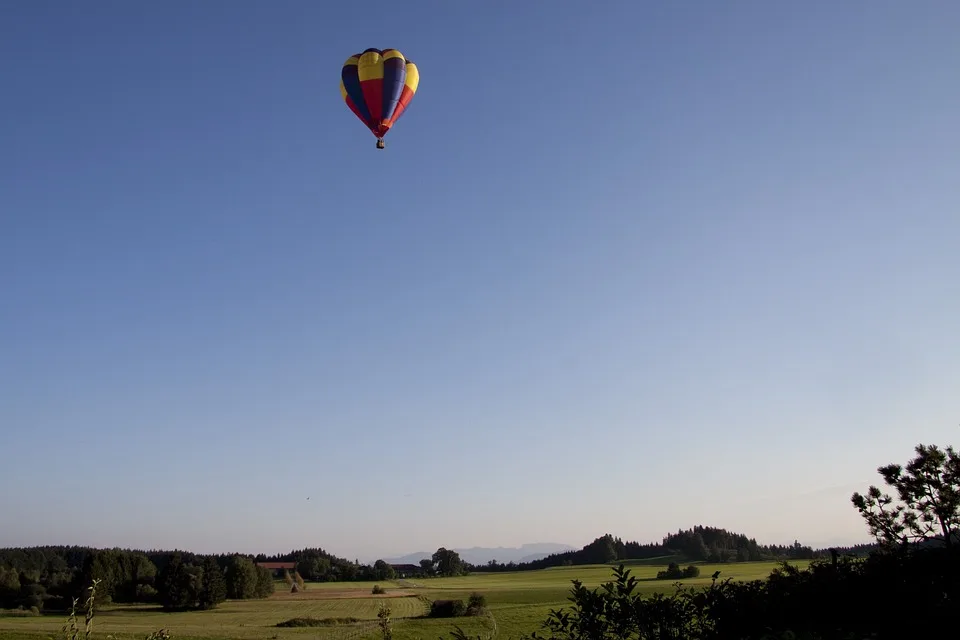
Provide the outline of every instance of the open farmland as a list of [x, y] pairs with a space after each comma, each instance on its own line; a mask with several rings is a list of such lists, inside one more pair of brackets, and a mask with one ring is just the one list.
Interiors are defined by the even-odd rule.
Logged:
[[[421, 579], [381, 583], [388, 589], [386, 594], [372, 595], [372, 583], [311, 583], [303, 593], [291, 594], [284, 583], [278, 583], [276, 593], [265, 600], [227, 601], [214, 610], [166, 613], [153, 606], [113, 606], [98, 611], [94, 624], [94, 639], [140, 640], [157, 629], [166, 628], [175, 640], [183, 638], [291, 640], [298, 638], [329, 640], [356, 640], [377, 637], [376, 616], [379, 602], [384, 601], [392, 608], [395, 640], [434, 640], [459, 625], [470, 635], [484, 634], [506, 639], [536, 630], [551, 608], [565, 607], [572, 580], [579, 579], [590, 588], [612, 579], [612, 566], [590, 565], [510, 573], [476, 574], [462, 577]], [[38, 617], [0, 617], [0, 640], [34, 640], [57, 636], [65, 617], [51, 615]], [[466, 598], [475, 591], [485, 595], [491, 615], [477, 618], [424, 619], [428, 600]], [[768, 562], [715, 565], [702, 564], [700, 578], [682, 581], [686, 584], [709, 584], [711, 573], [720, 569], [722, 578], [747, 579], [765, 578], [777, 564]], [[675, 581], [654, 579], [662, 565], [636, 565], [628, 568], [640, 581], [637, 589], [642, 593], [672, 590]], [[278, 628], [277, 624], [293, 618], [357, 619], [352, 622], [316, 627]]]

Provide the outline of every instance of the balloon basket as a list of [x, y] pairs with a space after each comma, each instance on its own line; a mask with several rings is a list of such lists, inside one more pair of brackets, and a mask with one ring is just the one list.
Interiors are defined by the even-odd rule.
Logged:
[[385, 147], [385, 143], [382, 139], [378, 139], [376, 144], [376, 148], [379, 149], [384, 149]]

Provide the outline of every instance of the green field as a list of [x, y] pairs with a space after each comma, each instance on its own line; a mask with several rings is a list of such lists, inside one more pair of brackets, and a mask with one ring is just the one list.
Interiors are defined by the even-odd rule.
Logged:
[[[592, 565], [510, 573], [478, 574], [464, 577], [420, 579], [382, 583], [388, 593], [377, 596], [371, 594], [373, 583], [310, 583], [305, 593], [291, 594], [284, 583], [278, 583], [276, 594], [265, 600], [227, 601], [213, 611], [166, 613], [153, 606], [114, 606], [98, 610], [94, 623], [94, 640], [139, 640], [157, 629], [166, 628], [175, 640], [185, 638], [291, 640], [361, 640], [377, 637], [376, 618], [378, 603], [383, 600], [391, 606], [395, 640], [436, 640], [458, 625], [471, 635], [483, 634], [507, 640], [537, 630], [551, 608], [566, 606], [572, 579], [579, 579], [590, 588], [612, 579], [612, 565]], [[65, 616], [17, 617], [0, 615], [0, 640], [35, 640], [56, 637], [64, 622]], [[485, 594], [490, 614], [485, 617], [449, 619], [421, 619], [432, 599], [467, 598], [473, 591]], [[765, 578], [777, 565], [771, 562], [700, 565], [702, 577], [683, 581], [687, 585], [709, 584], [711, 573], [720, 569], [722, 578], [747, 579]], [[639, 592], [672, 591], [675, 580], [655, 580], [655, 574], [665, 566], [638, 563], [628, 567], [639, 580]], [[318, 627], [278, 628], [276, 624], [292, 618], [356, 618], [361, 622]], [[805, 567], [808, 561], [792, 563]]]

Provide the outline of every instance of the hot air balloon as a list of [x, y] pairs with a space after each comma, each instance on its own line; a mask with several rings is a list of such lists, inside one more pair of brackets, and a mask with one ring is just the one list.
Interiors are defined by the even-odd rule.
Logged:
[[342, 97], [351, 110], [377, 138], [377, 148], [382, 150], [385, 146], [383, 138], [408, 107], [418, 87], [419, 73], [417, 66], [395, 49], [382, 50], [370, 48], [361, 53], [350, 56], [342, 67], [340, 89]]

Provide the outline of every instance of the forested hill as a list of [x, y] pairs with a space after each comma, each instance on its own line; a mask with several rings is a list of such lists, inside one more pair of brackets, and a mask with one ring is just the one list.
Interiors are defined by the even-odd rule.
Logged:
[[696, 526], [691, 529], [678, 531], [667, 535], [658, 543], [625, 542], [620, 538], [607, 534], [596, 539], [579, 550], [553, 554], [545, 558], [527, 563], [490, 563], [473, 569], [477, 571], [505, 571], [532, 570], [558, 566], [611, 563], [621, 561], [650, 559], [671, 556], [682, 556], [684, 561], [702, 561], [719, 563], [770, 560], [811, 559], [819, 554], [811, 547], [802, 545], [798, 542], [788, 546], [776, 545], [761, 545], [755, 539], [720, 528]]

